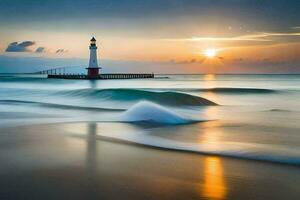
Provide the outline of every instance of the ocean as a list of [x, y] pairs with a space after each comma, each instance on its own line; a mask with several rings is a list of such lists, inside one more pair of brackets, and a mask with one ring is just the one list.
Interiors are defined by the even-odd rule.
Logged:
[[[300, 165], [300, 75], [157, 75], [155, 79], [109, 80], [76, 80], [48, 79], [42, 76], [16, 75], [0, 75], [0, 130], [5, 128], [44, 124], [69, 123], [68, 131], [71, 137], [83, 137], [87, 130], [94, 132], [99, 139], [104, 138], [167, 150], [175, 150], [190, 153], [214, 155], [295, 165]], [[81, 122], [95, 122], [95, 127], [82, 127]]]

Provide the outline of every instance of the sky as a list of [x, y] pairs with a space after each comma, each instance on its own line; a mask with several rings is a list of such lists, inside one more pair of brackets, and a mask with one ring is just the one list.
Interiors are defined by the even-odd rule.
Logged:
[[[300, 73], [300, 1], [296, 0], [84, 0], [0, 0], [0, 72], [27, 72], [45, 67], [76, 65], [87, 65], [89, 53], [89, 40], [93, 35], [97, 39], [99, 62], [105, 71], [136, 72], [152, 71], [156, 73]], [[213, 50], [215, 54], [212, 58], [206, 54], [208, 49]]]

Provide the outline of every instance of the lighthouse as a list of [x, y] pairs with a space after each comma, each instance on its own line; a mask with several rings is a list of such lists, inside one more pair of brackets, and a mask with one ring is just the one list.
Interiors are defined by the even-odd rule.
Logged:
[[[114, 73], [106, 74], [100, 73], [100, 71], [101, 67], [98, 66], [97, 55], [97, 51], [96, 40], [93, 36], [90, 42], [90, 47], [89, 45], [90, 53], [89, 64], [87, 68], [87, 74], [64, 74], [66, 73], [60, 74], [61, 70], [65, 70], [65, 67], [62, 67], [50, 69], [38, 72], [37, 73], [43, 74], [47, 74], [48, 79], [49, 78], [70, 79], [81, 79], [88, 80], [109, 79], [139, 79], [150, 78], [154, 78], [154, 74], [149, 74], [143, 73], [139, 74], [127, 73]], [[57, 73], [57, 69], [59, 73], [58, 75]]]
[[89, 64], [88, 68], [85, 68], [89, 71], [87, 73], [88, 78], [94, 78], [98, 77], [99, 73], [99, 69], [102, 69], [98, 66], [97, 57], [97, 52], [96, 39], [93, 37], [90, 41], [90, 45], [89, 47], [90, 51], [90, 55]]

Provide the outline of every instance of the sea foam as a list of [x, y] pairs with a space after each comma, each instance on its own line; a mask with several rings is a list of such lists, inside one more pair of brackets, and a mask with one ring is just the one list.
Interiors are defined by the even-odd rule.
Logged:
[[144, 121], [157, 123], [170, 124], [183, 124], [195, 122], [198, 121], [202, 121], [200, 120], [192, 119], [183, 116], [170, 109], [151, 102], [145, 101], [141, 101], [134, 105], [122, 114], [120, 118], [120, 121], [127, 122], [140, 122]]

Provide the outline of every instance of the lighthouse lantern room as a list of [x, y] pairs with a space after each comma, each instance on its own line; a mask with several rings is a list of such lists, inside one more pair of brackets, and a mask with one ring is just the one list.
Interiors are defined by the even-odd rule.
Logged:
[[88, 71], [87, 76], [88, 74], [88, 78], [94, 78], [98, 77], [99, 73], [99, 69], [102, 69], [98, 66], [97, 57], [97, 52], [96, 39], [93, 37], [90, 41], [90, 48], [89, 46], [90, 51], [90, 55], [89, 64], [88, 68], [86, 68]]

